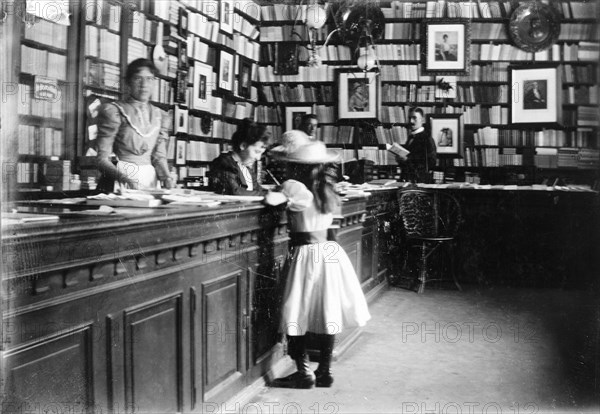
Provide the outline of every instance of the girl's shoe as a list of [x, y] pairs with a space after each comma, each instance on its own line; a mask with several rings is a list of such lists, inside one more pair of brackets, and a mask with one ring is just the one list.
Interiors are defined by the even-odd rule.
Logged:
[[327, 371], [322, 372], [317, 369], [314, 373], [316, 378], [316, 379], [315, 383], [317, 387], [331, 387], [331, 386], [334, 381], [331, 371], [327, 370]]

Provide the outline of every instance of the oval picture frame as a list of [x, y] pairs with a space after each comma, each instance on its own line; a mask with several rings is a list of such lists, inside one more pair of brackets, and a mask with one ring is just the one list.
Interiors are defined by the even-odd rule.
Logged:
[[529, 2], [518, 7], [511, 15], [509, 25], [509, 33], [516, 46], [527, 52], [538, 52], [550, 48], [558, 39], [560, 32], [560, 17], [555, 9], [546, 4], [539, 2]]

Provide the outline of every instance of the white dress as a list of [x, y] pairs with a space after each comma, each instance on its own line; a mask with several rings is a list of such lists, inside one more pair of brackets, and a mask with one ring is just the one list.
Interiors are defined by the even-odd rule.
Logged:
[[308, 232], [321, 235], [318, 242], [293, 246], [286, 264], [287, 272], [283, 293], [281, 331], [287, 335], [296, 336], [310, 332], [320, 334], [337, 334], [347, 327], [363, 326], [370, 317], [367, 304], [355, 271], [345, 251], [337, 242], [327, 241], [323, 236], [332, 223], [334, 215], [320, 213], [316, 208], [313, 195], [304, 184], [294, 180], [288, 180], [282, 184], [282, 191], [288, 198], [288, 213], [291, 236], [300, 232]]

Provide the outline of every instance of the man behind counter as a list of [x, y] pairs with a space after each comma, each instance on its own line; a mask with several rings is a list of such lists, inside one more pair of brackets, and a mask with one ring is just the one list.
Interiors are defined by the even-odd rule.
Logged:
[[436, 147], [433, 139], [430, 133], [425, 127], [424, 111], [420, 108], [413, 108], [410, 112], [409, 121], [411, 131], [407, 142], [404, 146], [410, 153], [407, 155], [396, 156], [397, 160], [402, 169], [402, 179], [407, 181], [420, 182], [424, 182], [428, 181], [428, 174], [436, 164]]
[[210, 167], [211, 189], [219, 194], [253, 196], [263, 196], [267, 191], [261, 187], [253, 170], [254, 163], [259, 160], [266, 149], [266, 145], [269, 140], [269, 134], [265, 126], [259, 126], [246, 118], [232, 137], [232, 143], [233, 151], [221, 155], [212, 161]]

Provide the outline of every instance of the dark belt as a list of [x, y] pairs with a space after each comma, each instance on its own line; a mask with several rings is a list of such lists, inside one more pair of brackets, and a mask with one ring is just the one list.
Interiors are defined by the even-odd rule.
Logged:
[[296, 232], [290, 233], [290, 246], [297, 246], [318, 243], [322, 243], [328, 241], [327, 234], [328, 236], [328, 230], [320, 230], [322, 231], [304, 232]]

